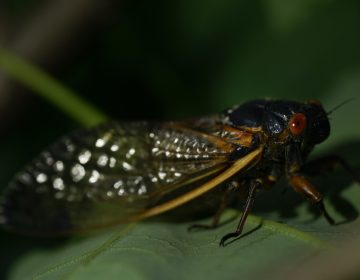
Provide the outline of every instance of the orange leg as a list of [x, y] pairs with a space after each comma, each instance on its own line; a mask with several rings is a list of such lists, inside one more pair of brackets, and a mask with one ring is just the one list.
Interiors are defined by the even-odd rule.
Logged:
[[323, 197], [308, 180], [303, 177], [299, 175], [290, 175], [289, 178], [289, 182], [295, 191], [306, 197], [308, 200], [317, 206], [327, 221], [332, 225], [336, 224], [335, 223], [326, 210], [323, 201]]

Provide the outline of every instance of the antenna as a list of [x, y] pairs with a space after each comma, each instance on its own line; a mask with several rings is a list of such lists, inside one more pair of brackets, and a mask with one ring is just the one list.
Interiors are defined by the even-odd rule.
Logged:
[[357, 98], [353, 97], [351, 98], [350, 98], [342, 102], [334, 107], [334, 108], [327, 112], [327, 115], [329, 115], [333, 113], [333, 112], [337, 110], [341, 107], [352, 101], [356, 99]]

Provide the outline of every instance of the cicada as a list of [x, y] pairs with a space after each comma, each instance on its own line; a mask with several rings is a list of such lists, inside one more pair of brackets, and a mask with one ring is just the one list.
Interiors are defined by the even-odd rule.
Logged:
[[284, 175], [292, 188], [316, 205], [328, 222], [334, 224], [333, 220], [325, 209], [322, 196], [306, 177], [308, 173], [325, 170], [334, 165], [341, 165], [359, 182], [358, 177], [344, 160], [336, 156], [330, 156], [307, 162], [307, 158], [314, 146], [324, 141], [330, 134], [328, 114], [318, 101], [311, 100], [304, 103], [284, 100], [256, 100], [239, 105], [215, 115], [201, 118], [170, 122], [110, 122], [93, 128], [77, 131], [59, 140], [43, 152], [17, 175], [5, 191], [0, 204], [0, 221], [4, 228], [23, 233], [48, 234], [73, 233], [146, 218], [171, 210], [222, 185], [220, 206], [210, 225], [194, 225], [203, 228], [213, 228], [218, 226], [220, 215], [225, 208], [228, 197], [236, 195], [236, 191], [245, 192], [247, 196], [238, 226], [235, 231], [224, 236], [219, 245], [224, 245], [226, 240], [239, 236], [258, 192], [270, 188]]

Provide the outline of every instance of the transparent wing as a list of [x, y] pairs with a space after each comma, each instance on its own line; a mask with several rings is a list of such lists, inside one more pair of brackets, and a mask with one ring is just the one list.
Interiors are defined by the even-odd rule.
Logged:
[[145, 122], [135, 122], [133, 123], [112, 123], [77, 132], [65, 137], [51, 146], [22, 171], [8, 187], [2, 199], [0, 207], [0, 222], [6, 227], [23, 233], [54, 233], [78, 231], [96, 227], [100, 227], [126, 220], [130, 217], [171, 197], [183, 189], [194, 186], [198, 182], [212, 177], [227, 166], [228, 156], [235, 148], [233, 144], [205, 132], [177, 123], [154, 124]]

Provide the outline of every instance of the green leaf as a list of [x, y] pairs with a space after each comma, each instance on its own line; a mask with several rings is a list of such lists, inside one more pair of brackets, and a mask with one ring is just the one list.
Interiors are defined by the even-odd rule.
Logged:
[[[36, 279], [97, 279], [102, 276], [108, 279], [116, 279], [120, 276], [126, 279], [159, 279], [171, 274], [173, 279], [196, 278], [206, 274], [208, 279], [231, 279], [235, 278], [247, 279], [256, 275], [261, 276], [266, 270], [279, 263], [283, 264], [298, 259], [305, 259], [310, 257], [318, 251], [331, 246], [327, 243], [305, 231], [300, 231], [287, 225], [260, 219], [254, 216], [250, 217], [245, 228], [245, 233], [251, 233], [221, 249], [218, 244], [221, 237], [235, 228], [237, 212], [229, 210], [224, 216], [225, 220], [232, 219], [232, 221], [215, 230], [191, 233], [187, 232], [188, 223], [143, 222], [123, 228], [113, 229], [106, 232], [82, 239], [76, 239], [61, 243], [58, 248], [39, 249], [31, 251], [17, 261], [17, 265], [10, 270], [10, 279], [23, 279], [29, 277]], [[330, 226], [318, 220], [316, 234], [328, 234]], [[313, 223], [307, 230], [314, 229]], [[331, 233], [336, 235], [336, 230]]]
[[[232, 222], [218, 229], [211, 231], [192, 233], [187, 232], [187, 223], [181, 223], [177, 224], [156, 222], [142, 223], [123, 229], [112, 230], [105, 234], [90, 237], [86, 239], [69, 242], [58, 249], [42, 251], [35, 250], [22, 259], [10, 279], [23, 279], [29, 276], [39, 279], [92, 279], [97, 279], [102, 275], [108, 279], [118, 279], [119, 275], [127, 279], [155, 279], [171, 275], [176, 279], [183, 279], [187, 277], [201, 277], [201, 275], [208, 274], [209, 279], [230, 278], [235, 276], [244, 277], [251, 275], [258, 266], [263, 266], [273, 262], [284, 261], [295, 253], [304, 256], [328, 246], [327, 244], [310, 235], [274, 222], [264, 221], [261, 227], [257, 231], [234, 243], [224, 248], [219, 247], [219, 238], [223, 235], [234, 229], [236, 221]], [[256, 229], [261, 224], [261, 220], [255, 217], [250, 217], [244, 232]], [[236, 212], [229, 211], [224, 218], [232, 218]]]

